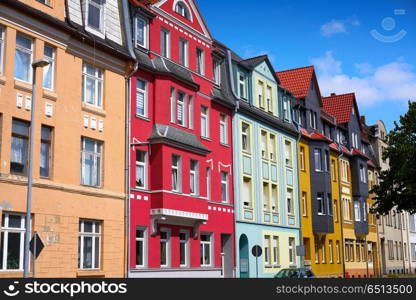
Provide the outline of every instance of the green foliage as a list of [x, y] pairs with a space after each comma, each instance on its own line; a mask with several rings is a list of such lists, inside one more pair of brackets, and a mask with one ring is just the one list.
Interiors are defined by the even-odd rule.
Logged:
[[412, 214], [416, 213], [416, 102], [409, 102], [409, 109], [407, 113], [400, 117], [400, 124], [394, 122], [395, 128], [388, 134], [386, 142], [388, 146], [386, 150], [383, 154], [383, 159], [389, 160], [390, 169], [381, 172], [379, 185], [376, 185], [372, 191], [377, 195], [374, 198], [375, 204], [372, 210], [380, 214], [387, 214], [392, 208], [396, 207], [398, 211], [406, 211]]

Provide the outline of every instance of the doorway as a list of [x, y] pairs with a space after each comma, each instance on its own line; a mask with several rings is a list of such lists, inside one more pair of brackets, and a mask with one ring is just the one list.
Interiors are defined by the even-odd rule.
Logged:
[[244, 234], [240, 236], [239, 243], [239, 256], [240, 260], [239, 264], [240, 274], [240, 278], [249, 278], [249, 251], [248, 240], [247, 236]]
[[232, 278], [233, 276], [233, 257], [232, 242], [232, 238], [230, 234], [221, 234], [221, 247], [222, 269], [222, 276], [226, 278]]

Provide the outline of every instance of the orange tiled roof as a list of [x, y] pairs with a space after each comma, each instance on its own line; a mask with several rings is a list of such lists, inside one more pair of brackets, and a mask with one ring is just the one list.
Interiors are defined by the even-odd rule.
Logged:
[[306, 66], [308, 67], [303, 67], [284, 71], [276, 72], [276, 74], [280, 81], [282, 87], [288, 90], [297, 98], [304, 98], [307, 96], [312, 79], [313, 78], [314, 68], [313, 66]]
[[323, 110], [327, 113], [335, 117], [338, 124], [346, 123], [350, 121], [351, 116], [354, 103], [355, 95], [353, 92], [348, 94], [338, 95], [332, 95], [328, 97], [322, 97], [323, 106]]

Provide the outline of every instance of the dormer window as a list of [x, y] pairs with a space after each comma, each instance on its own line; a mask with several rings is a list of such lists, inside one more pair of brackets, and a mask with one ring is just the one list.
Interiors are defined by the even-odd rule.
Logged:
[[187, 7], [184, 2], [181, 1], [177, 3], [175, 7], [175, 12], [182, 16], [183, 17], [189, 20], [190, 20], [190, 13]]
[[246, 77], [243, 73], [239, 73], [239, 94], [240, 98], [245, 99], [247, 99], [246, 90]]
[[87, 0], [86, 5], [86, 20], [87, 26], [91, 28], [100, 32], [104, 32], [104, 7], [105, 1], [103, 0]]
[[135, 25], [136, 30], [135, 35], [135, 42], [136, 46], [141, 46], [139, 47], [147, 48], [148, 42], [148, 24], [147, 20], [139, 16], [137, 16], [135, 20], [136, 26]]

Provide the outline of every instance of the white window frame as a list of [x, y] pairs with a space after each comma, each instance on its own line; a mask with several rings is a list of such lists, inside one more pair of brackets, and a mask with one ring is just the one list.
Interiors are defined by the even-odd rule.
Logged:
[[[294, 190], [290, 188], [287, 188], [286, 193], [287, 207], [287, 211], [288, 215], [295, 215], [295, 209], [294, 204], [295, 206], [294, 195]], [[290, 202], [290, 206], [291, 210], [289, 210], [289, 204]]]
[[[146, 118], [148, 118], [148, 82], [145, 80], [141, 78], [137, 78], [136, 91], [136, 115], [139, 116]], [[139, 113], [138, 110], [138, 94], [142, 94], [143, 96], [143, 114]], [[139, 88], [138, 82], [140, 81], [144, 83], [144, 89]]]
[[[241, 72], [238, 72], [238, 76], [239, 90], [238, 88], [240, 98], [245, 99], [247, 99], [247, 91], [246, 82], [247, 78], [245, 74]], [[240, 92], [243, 91], [243, 93]]]
[[272, 134], [269, 134], [269, 156], [270, 160], [275, 162], [277, 160], [276, 139], [276, 135]]
[[[148, 189], [147, 188], [148, 175], [147, 177], [148, 170], [148, 154], [146, 151], [136, 150], [136, 188], [144, 190]], [[144, 176], [143, 180], [144, 182], [142, 187], [138, 186], [137, 183], [137, 169], [138, 167], [142, 167], [143, 169], [143, 176]], [[139, 152], [144, 153], [144, 162], [141, 162], [137, 160], [137, 157]]]
[[289, 237], [288, 239], [288, 243], [289, 259], [289, 263], [293, 265], [294, 264], [296, 263], [296, 255], [295, 250], [296, 242], [294, 237]]
[[170, 30], [169, 30], [164, 27], [162, 27], [160, 32], [161, 36], [160, 43], [161, 41], [160, 48], [160, 55], [162, 56], [170, 59], [171, 57], [171, 34]]
[[292, 147], [292, 143], [290, 141], [286, 140], [284, 145], [285, 149], [285, 166], [291, 168], [293, 167], [293, 155], [292, 151], [293, 151]]
[[302, 206], [303, 210], [302, 214], [305, 218], [307, 215], [307, 192], [303, 191], [302, 192], [301, 198], [302, 200]]
[[[200, 117], [201, 123], [201, 137], [209, 139], [210, 135], [209, 126], [210, 122], [209, 119], [209, 109], [207, 106], [203, 106], [202, 104], [201, 109]], [[203, 132], [202, 130], [203, 126], [202, 125], [205, 121], [205, 126], [206, 132]]]
[[[248, 193], [243, 193], [243, 206], [246, 208], [250, 208], [250, 210], [253, 206], [253, 182], [252, 178], [247, 176], [243, 176], [242, 184], [243, 190], [243, 192], [245, 188], [245, 184], [249, 184], [249, 188], [250, 192]], [[249, 201], [244, 201], [247, 200]], [[247, 203], [248, 205], [245, 204]]]
[[[3, 258], [1, 271], [12, 271], [16, 272], [23, 271], [24, 253], [25, 228], [26, 219], [25, 221], [25, 215], [7, 212], [3, 212], [3, 217], [2, 215], [4, 226], [1, 227], [1, 231], [3, 234], [3, 241], [2, 239], [3, 248], [0, 249], [3, 253], [2, 258]], [[18, 269], [7, 269], [7, 261], [8, 239], [8, 233], [17, 233], [20, 235], [19, 256], [19, 265]], [[13, 227], [9, 227], [9, 216], [18, 216], [21, 218], [20, 223], [20, 227], [18, 228]]]
[[322, 150], [318, 148], [314, 148], [314, 168], [316, 172], [322, 172], [323, 170], [322, 152]]
[[[52, 57], [46, 56], [44, 52], [44, 59], [49, 62], [49, 63], [50, 64], [43, 68], [43, 79], [42, 86], [43, 88], [51, 91], [54, 90], [55, 78], [54, 79], [55, 73], [55, 62], [56, 52], [56, 48], [51, 45], [45, 43], [44, 46], [44, 51], [47, 47], [51, 49], [52, 49]], [[45, 78], [46, 70], [49, 69], [51, 70], [51, 86], [49, 87], [45, 87]]]
[[[103, 70], [95, 66], [85, 62], [83, 64], [83, 94], [82, 98], [83, 103], [100, 108], [104, 107], [103, 106], [103, 96], [104, 86]], [[88, 103], [85, 98], [87, 93], [86, 92], [87, 83], [86, 79], [88, 78], [94, 80], [95, 90], [94, 88], [95, 93], [94, 98], [94, 103]], [[87, 65], [95, 70], [94, 75], [91, 75], [87, 73]]]
[[340, 242], [338, 241], [336, 241], [336, 246], [335, 244], [336, 248], [336, 251], [337, 263], [340, 263]]
[[[213, 235], [212, 233], [204, 232], [200, 234], [202, 238], [202, 234], [203, 235], [208, 235], [209, 237], [209, 241], [202, 241], [202, 239], [201, 237], [200, 239], [201, 246], [200, 249], [202, 252], [201, 254], [200, 252], [200, 260], [202, 260], [201, 267], [211, 267], [213, 263]], [[206, 264], [205, 261], [205, 245], [209, 245], [209, 264]]]
[[333, 255], [333, 242], [331, 239], [328, 243], [329, 259], [330, 257], [329, 262], [331, 264], [335, 263], [334, 262]]
[[[135, 255], [136, 263], [136, 268], [145, 268], [147, 265], [147, 228], [138, 226], [137, 228], [136, 226], [136, 257]], [[141, 240], [143, 247], [142, 251], [143, 255], [143, 259], [142, 257], [143, 263], [142, 265], [138, 265], [137, 262], [137, 242]], [[143, 237], [137, 237], [137, 231], [139, 230], [143, 232]]]
[[273, 236], [272, 241], [273, 241], [272, 248], [272, 262], [274, 266], [276, 266], [280, 265], [280, 252], [279, 241], [279, 237], [277, 236]]
[[[196, 196], [199, 195], [199, 162], [196, 160], [191, 159], [190, 162], [190, 195]], [[192, 186], [194, 189], [194, 191], [192, 191]], [[194, 166], [191, 165], [194, 163]]]
[[0, 26], [0, 75], [3, 75], [4, 71], [3, 72], [4, 66], [4, 52], [5, 46], [4, 48], [5, 42], [5, 28], [4, 26]]
[[221, 61], [219, 59], [215, 58], [213, 58], [213, 78], [216, 85], [220, 86], [221, 84]]
[[[188, 67], [189, 65], [189, 59], [188, 55], [189, 51], [189, 44], [187, 40], [183, 38], [180, 38], [179, 41], [179, 64], [183, 66]], [[184, 60], [182, 63], [181, 59], [182, 53], [184, 56]], [[183, 50], [183, 54], [182, 52]]]
[[[161, 228], [160, 231], [161, 234], [162, 232], [166, 233], [167, 238], [163, 240], [160, 234], [160, 248], [162, 244], [162, 243], [166, 243], [166, 264], [162, 265], [161, 263], [160, 266], [162, 268], [167, 268], [171, 266], [171, 230], [166, 228]], [[160, 257], [160, 259], [161, 261], [162, 257]]]
[[359, 201], [354, 201], [354, 219], [356, 222], [360, 222], [361, 220], [361, 206]]
[[[102, 249], [101, 244], [102, 237], [101, 236], [102, 231], [101, 229], [102, 225], [101, 221], [94, 220], [80, 219], [79, 222], [80, 228], [79, 235], [80, 239], [79, 240], [80, 244], [79, 246], [80, 252], [78, 253], [79, 257], [79, 264], [78, 266], [80, 270], [96, 270], [100, 269], [101, 261], [101, 253]], [[84, 238], [91, 237], [92, 239], [92, 267], [88, 268], [84, 267]], [[99, 255], [98, 262], [98, 266], [95, 265], [95, 250], [97, 246], [96, 243], [96, 237], [99, 237], [98, 243], [99, 243], [98, 247], [99, 247], [98, 251]], [[85, 232], [84, 229], [85, 222], [92, 222], [92, 232]], [[95, 229], [98, 224], [98, 234]]]
[[[180, 235], [179, 236], [179, 241], [180, 245], [183, 244], [184, 244], [185, 250], [185, 264], [181, 264], [181, 261], [180, 263], [180, 267], [188, 267], [190, 263], [190, 232], [187, 230], [180, 230], [180, 234], [182, 234], [184, 234], [186, 238], [185, 240], [182, 240]], [[181, 254], [179, 249], [179, 259]]]
[[[241, 126], [241, 136], [242, 142], [241, 140], [242, 151], [249, 153], [251, 153], [251, 125], [247, 123], [243, 122]], [[244, 136], [246, 139], [246, 148], [248, 149], [244, 149]], [[246, 128], [246, 131], [243, 129]]]
[[228, 145], [228, 125], [227, 127], [228, 120], [227, 115], [223, 113], [220, 113], [220, 143], [224, 145]]
[[203, 49], [198, 47], [196, 47], [196, 72], [201, 75], [205, 75], [205, 53]]
[[[172, 156], [172, 169], [171, 173], [172, 181], [172, 191], [174, 192], [181, 193], [182, 191], [182, 183], [181, 185], [182, 177], [181, 175], [182, 171], [182, 166], [181, 168], [182, 162], [182, 157], [178, 155], [174, 154]], [[174, 189], [173, 182], [173, 171], [176, 170], [177, 172], [177, 189]], [[176, 157], [178, 158], [177, 162], [177, 166], [176, 167], [173, 163], [173, 158]]]
[[[81, 160], [81, 185], [96, 187], [102, 187], [102, 173], [104, 161], [103, 160], [103, 143], [97, 140], [85, 137], [82, 137]], [[85, 157], [86, 153], [93, 156], [94, 171], [93, 176], [95, 175], [97, 185], [87, 185], [85, 178]], [[94, 152], [90, 152], [85, 149], [85, 144], [86, 140], [90, 140], [90, 141], [94, 142]], [[99, 164], [100, 168], [96, 170], [97, 166], [98, 158], [100, 163]], [[94, 177], [93, 180], [94, 182]]]
[[266, 88], [266, 108], [268, 112], [273, 112], [273, 90], [271, 86], [267, 85]]
[[171, 123], [176, 123], [176, 89], [172, 87], [171, 89], [170, 102], [171, 115], [170, 119]]
[[210, 200], [211, 200], [211, 169], [209, 166], [206, 170], [206, 183], [207, 195], [207, 199]]
[[[324, 195], [319, 193], [317, 195], [318, 209], [318, 215], [325, 215], [325, 206]], [[320, 209], [321, 211], [320, 213], [319, 211]]]
[[321, 259], [321, 263], [324, 264], [326, 263], [326, 249], [325, 242], [324, 240], [321, 244], [321, 254], [322, 252]]
[[[143, 17], [139, 16], [136, 16], [135, 21], [135, 33], [134, 40], [136, 48], [138, 46], [144, 48], [148, 48], [149, 38], [149, 23], [147, 19]], [[139, 43], [138, 39], [137, 38], [138, 19], [139, 19], [144, 22], [143, 33], [143, 44]]]
[[[279, 193], [277, 184], [272, 184], [271, 187], [271, 195], [270, 199], [271, 203], [271, 209], [273, 213], [277, 213], [279, 210]], [[274, 192], [275, 190], [275, 194]]]
[[[176, 110], [177, 114], [176, 119], [176, 124], [183, 127], [187, 127], [187, 97], [186, 93], [185, 93], [181, 91], [177, 91], [177, 95]], [[179, 107], [181, 107], [182, 114], [182, 118], [180, 121], [179, 116]], [[179, 98], [182, 96], [182, 99]]]
[[271, 236], [269, 235], [264, 235], [263, 243], [264, 255], [264, 262], [265, 266], [269, 266], [269, 268], [272, 264], [271, 253]]
[[[106, 28], [105, 21], [105, 1], [103, 1], [99, 4], [92, 0], [86, 0], [85, 3], [85, 24], [87, 28], [93, 31], [103, 34], [105, 33], [105, 26]], [[100, 17], [99, 15], [100, 23], [100, 28], [96, 28], [92, 26], [90, 26], [88, 21], [89, 9], [89, 5], [90, 3], [95, 7], [99, 9], [100, 11]]]
[[194, 100], [193, 96], [189, 95], [188, 96], [188, 125], [189, 129], [194, 129]]
[[[19, 49], [19, 51], [24, 52], [30, 55], [30, 63], [28, 67], [29, 68], [28, 75], [28, 79], [27, 81], [23, 79], [19, 78], [16, 77], [16, 60], [15, 58], [14, 77], [15, 79], [21, 81], [25, 82], [30, 83], [32, 82], [33, 74], [33, 69], [31, 65], [33, 61], [33, 46], [34, 42], [32, 38], [24, 34], [22, 34], [19, 32], [17, 32], [16, 35], [16, 40], [17, 40], [17, 36], [20, 36], [26, 39], [30, 40], [31, 46], [31, 48], [30, 49], [17, 45], [17, 43], [16, 41], [15, 52], [17, 52]], [[15, 53], [15, 57], [16, 57], [16, 53]]]
[[[230, 198], [229, 195], [229, 176], [228, 172], [222, 171], [221, 172], [221, 199], [222, 203], [229, 203]], [[226, 199], [223, 199], [223, 194], [222, 192], [224, 187], [225, 187]], [[225, 175], [225, 181], [223, 176], [223, 175]]]

